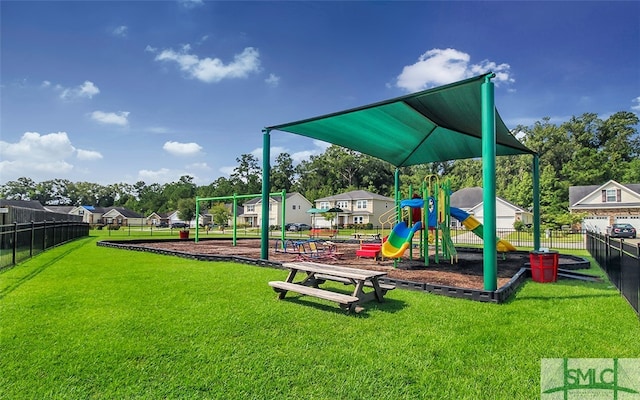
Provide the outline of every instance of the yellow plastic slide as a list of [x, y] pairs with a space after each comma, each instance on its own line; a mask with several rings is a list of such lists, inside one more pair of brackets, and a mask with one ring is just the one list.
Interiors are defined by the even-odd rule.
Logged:
[[[482, 225], [474, 216], [470, 215], [461, 222], [466, 229], [471, 230], [475, 234], [481, 238], [483, 238], [483, 233], [482, 229], [477, 229], [482, 227]], [[498, 238], [496, 245], [496, 251], [501, 252], [516, 251], [517, 249], [511, 243], [506, 240]]]

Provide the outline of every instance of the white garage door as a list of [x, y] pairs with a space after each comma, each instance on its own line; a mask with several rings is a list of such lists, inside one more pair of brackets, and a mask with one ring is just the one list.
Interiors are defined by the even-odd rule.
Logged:
[[609, 216], [589, 216], [584, 218], [582, 225], [584, 229], [588, 231], [595, 232], [603, 234], [606, 234], [606, 229], [609, 224]]
[[496, 218], [496, 229], [513, 229], [514, 219], [513, 217], [501, 217], [501, 216]]
[[635, 227], [637, 232], [640, 232], [640, 216], [619, 216], [617, 217], [616, 218], [616, 223], [626, 223], [630, 224]]

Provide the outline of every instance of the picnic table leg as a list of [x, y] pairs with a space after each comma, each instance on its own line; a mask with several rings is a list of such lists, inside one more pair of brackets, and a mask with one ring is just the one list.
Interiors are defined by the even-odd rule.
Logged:
[[384, 293], [379, 284], [378, 278], [374, 277], [372, 280], [372, 285], [374, 289], [376, 298], [378, 302], [382, 303], [384, 300]]
[[[298, 271], [297, 269], [291, 269], [286, 279], [286, 282], [293, 283], [293, 281]], [[278, 298], [280, 299], [284, 299], [287, 293], [287, 291], [285, 290], [281, 290], [280, 292], [279, 290]]]
[[383, 291], [380, 287], [378, 280], [374, 277], [372, 280], [373, 291], [366, 293], [364, 292], [365, 282], [364, 280], [360, 280], [356, 282], [356, 287], [352, 295], [359, 298], [358, 305], [375, 299], [379, 302], [383, 302], [384, 295]]

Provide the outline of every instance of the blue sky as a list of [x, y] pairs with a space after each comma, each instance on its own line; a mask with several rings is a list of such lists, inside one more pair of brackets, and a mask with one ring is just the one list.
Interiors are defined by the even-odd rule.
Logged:
[[[37, 182], [57, 178], [106, 184], [125, 182], [167, 183], [189, 174], [199, 186], [231, 173], [240, 154], [251, 153], [261, 158], [262, 128], [368, 104], [492, 71], [496, 72], [496, 105], [507, 126], [530, 125], [546, 116], [559, 123], [591, 111], [604, 118], [618, 111], [640, 112], [640, 2], [463, 2], [344, 2], [74, 1], [66, 2], [0, 1], [0, 184], [25, 176]], [[323, 151], [328, 144], [281, 132], [271, 132], [272, 155], [287, 151], [298, 161]]]

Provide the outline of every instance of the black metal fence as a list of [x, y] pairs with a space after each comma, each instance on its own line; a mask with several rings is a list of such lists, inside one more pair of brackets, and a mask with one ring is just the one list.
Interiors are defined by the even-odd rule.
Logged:
[[[586, 249], [586, 243], [585, 238], [586, 232], [582, 231], [564, 230], [542, 230], [540, 240], [540, 247], [552, 249], [565, 249], [582, 250]], [[509, 242], [517, 248], [533, 248], [533, 233], [529, 230], [518, 231], [514, 229], [497, 229], [497, 236]], [[466, 245], [479, 246], [483, 246], [483, 239], [468, 230], [460, 228], [451, 228], [451, 237], [454, 244], [462, 246]]]
[[80, 237], [88, 236], [89, 232], [89, 224], [76, 221], [63, 221], [59, 222], [53, 221], [46, 221], [23, 223], [13, 222], [15, 223], [4, 225], [0, 225], [0, 269], [8, 267], [16, 264], [42, 252], [50, 248]]
[[589, 232], [587, 235], [587, 249], [591, 255], [599, 264], [607, 274], [610, 280], [620, 291], [640, 317], [639, 299], [640, 295], [640, 243], [630, 243], [620, 239], [613, 239], [605, 235]]

